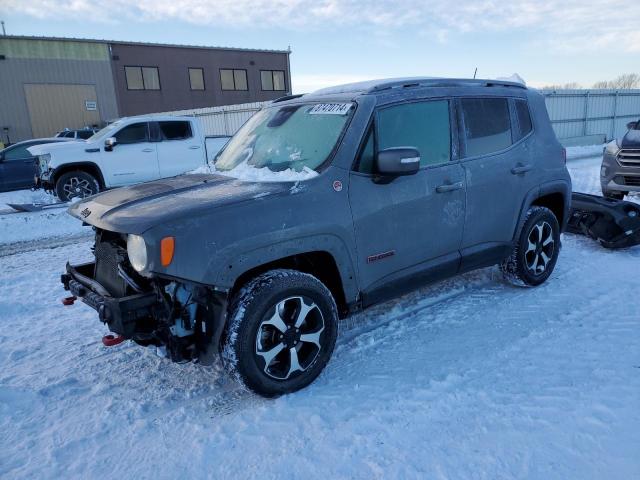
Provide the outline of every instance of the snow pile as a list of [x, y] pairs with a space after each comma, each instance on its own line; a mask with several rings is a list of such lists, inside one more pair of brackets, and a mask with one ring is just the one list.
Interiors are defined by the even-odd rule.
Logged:
[[242, 162], [232, 170], [224, 171], [216, 170], [215, 166], [210, 163], [187, 173], [192, 174], [216, 174], [230, 177], [245, 181], [254, 182], [287, 182], [292, 181], [294, 182], [308, 180], [317, 176], [319, 173], [305, 166], [302, 171], [296, 171], [290, 168], [282, 171], [273, 171], [266, 167], [260, 168], [253, 167], [246, 162]]
[[41, 189], [33, 191], [26, 189], [17, 191], [7, 192], [0, 193], [0, 209], [8, 208], [7, 203], [20, 204], [48, 204], [57, 203], [57, 198]]
[[507, 77], [497, 77], [496, 80], [505, 81], [507, 81], [521, 84], [526, 87], [526, 83], [525, 81], [519, 74], [515, 73], [513, 73], [513, 74]]
[[82, 222], [70, 216], [66, 213], [68, 205], [62, 205], [58, 207], [51, 207], [38, 212], [18, 212], [10, 208], [7, 204], [49, 204], [56, 203], [57, 199], [41, 190], [34, 191], [26, 190], [0, 193], [0, 245], [4, 245], [19, 242], [39, 241], [46, 238], [69, 238], [86, 235], [91, 235], [91, 230], [82, 226]]
[[598, 145], [578, 146], [570, 147], [566, 148], [567, 160], [599, 156], [601, 159], [605, 145], [599, 144]]

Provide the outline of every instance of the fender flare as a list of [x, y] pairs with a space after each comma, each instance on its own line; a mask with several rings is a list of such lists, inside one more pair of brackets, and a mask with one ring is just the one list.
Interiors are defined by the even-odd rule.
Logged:
[[97, 179], [103, 189], [107, 187], [105, 182], [103, 174], [99, 166], [95, 162], [87, 161], [80, 161], [78, 162], [65, 163], [59, 166], [54, 168], [50, 180], [51, 184], [55, 187], [58, 177], [64, 173], [71, 170], [86, 170], [86, 166], [98, 173]]
[[223, 255], [208, 266], [206, 276], [214, 280], [210, 284], [231, 288], [242, 275], [263, 265], [297, 255], [303, 255], [318, 252], [327, 252], [334, 260], [340, 277], [345, 298], [348, 303], [357, 301], [359, 293], [355, 268], [348, 248], [343, 239], [333, 234], [314, 234], [307, 236], [303, 236], [255, 248], [249, 251], [231, 256]]
[[564, 201], [564, 209], [565, 215], [561, 226], [561, 231], [564, 231], [566, 225], [568, 220], [571, 203], [571, 184], [565, 180], [554, 180], [537, 186], [527, 192], [523, 201], [521, 209], [513, 236], [513, 241], [516, 242], [519, 237], [520, 233], [525, 221], [527, 212], [537, 199], [552, 194], [557, 193], [562, 194]]

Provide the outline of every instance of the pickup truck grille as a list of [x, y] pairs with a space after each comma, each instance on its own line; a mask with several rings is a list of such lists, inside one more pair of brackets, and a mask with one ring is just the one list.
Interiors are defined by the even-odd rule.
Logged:
[[621, 166], [630, 167], [640, 167], [640, 149], [622, 149], [618, 154], [617, 159]]

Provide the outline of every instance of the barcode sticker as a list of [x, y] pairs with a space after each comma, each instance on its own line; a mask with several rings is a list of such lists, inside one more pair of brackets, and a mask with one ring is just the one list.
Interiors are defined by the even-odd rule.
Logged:
[[353, 104], [349, 103], [324, 103], [314, 105], [308, 112], [309, 114], [314, 115], [322, 114], [337, 115], [346, 115]]

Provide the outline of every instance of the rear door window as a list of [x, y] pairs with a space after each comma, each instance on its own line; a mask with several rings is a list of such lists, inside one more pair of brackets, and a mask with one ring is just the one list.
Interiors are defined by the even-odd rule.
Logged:
[[114, 135], [118, 144], [128, 144], [139, 143], [148, 141], [148, 124], [145, 122], [141, 123], [135, 123], [127, 126], [123, 128]]
[[191, 138], [192, 134], [190, 122], [186, 121], [160, 121], [159, 126], [164, 140], [181, 140]]
[[504, 98], [462, 98], [461, 107], [464, 123], [464, 133], [466, 148], [466, 157], [480, 156], [497, 152], [505, 149], [512, 145], [512, 135], [508, 101]]
[[524, 100], [515, 100], [515, 108], [519, 126], [519, 138], [522, 138], [528, 135], [532, 130], [532, 123], [528, 106], [528, 103]]
[[402, 104], [382, 109], [378, 114], [377, 122], [378, 144], [378, 149], [382, 150], [393, 147], [412, 147], [418, 149], [421, 160], [421, 166], [435, 165], [448, 162], [451, 158], [451, 140], [449, 106], [448, 100], [435, 100]]
[[94, 133], [90, 130], [84, 130], [82, 131], [78, 131], [77, 136], [81, 139], [86, 139], [90, 138], [93, 134]]

